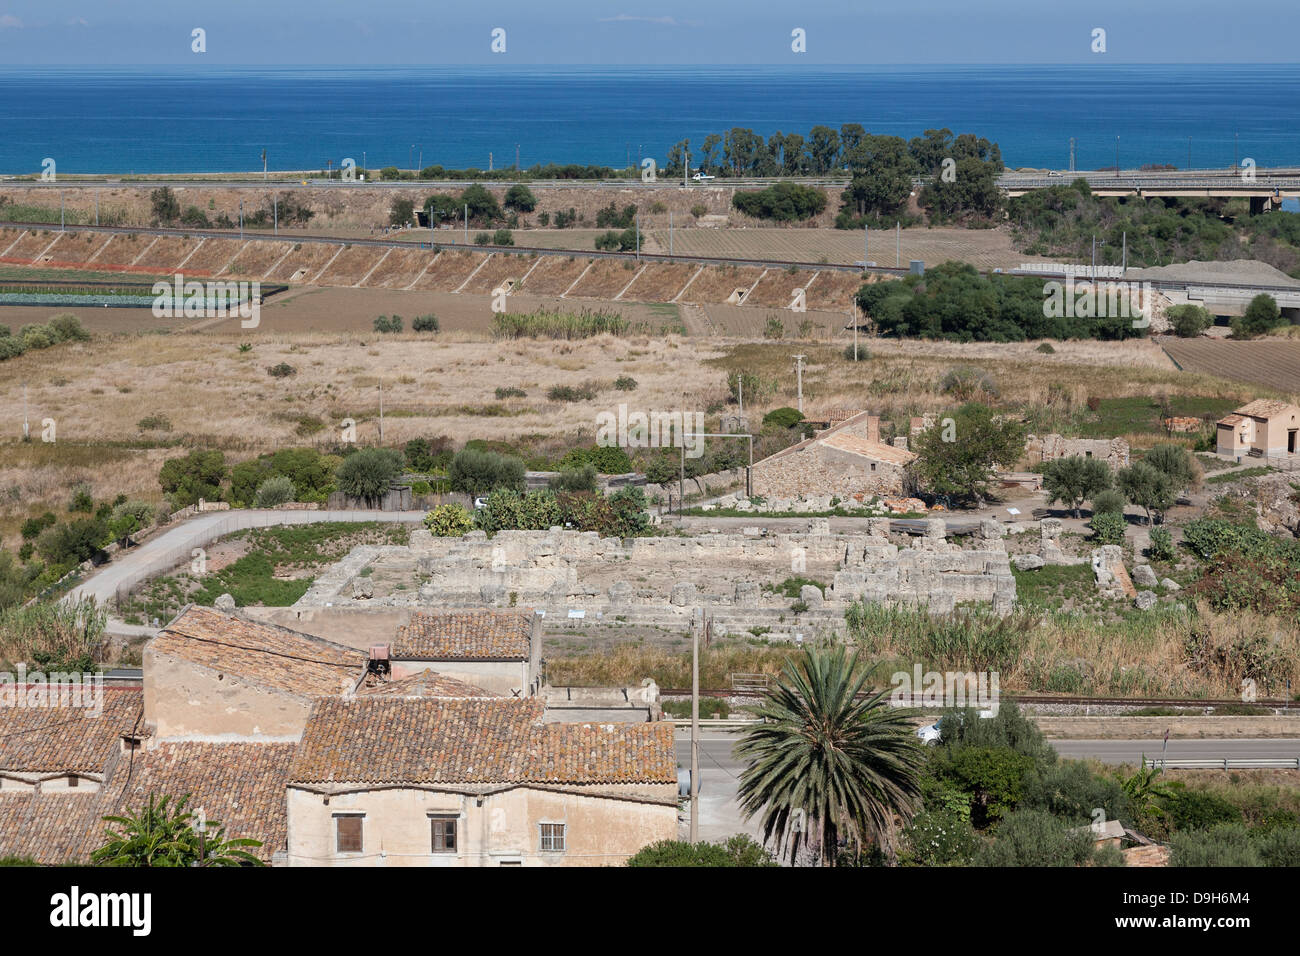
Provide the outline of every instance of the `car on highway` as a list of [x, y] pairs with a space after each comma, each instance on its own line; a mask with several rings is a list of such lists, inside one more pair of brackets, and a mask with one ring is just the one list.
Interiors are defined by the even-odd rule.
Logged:
[[715, 176], [701, 172], [697, 172], [692, 178], [694, 181], [699, 182], [709, 181], [715, 179]]
[[[937, 745], [941, 738], [941, 720], [931, 724], [917, 729], [916, 735], [922, 744], [926, 746]], [[994, 711], [990, 709], [978, 711], [979, 718], [988, 719], [994, 717]]]
[[476, 510], [480, 510], [486, 507], [488, 498], [484, 497], [476, 497], [473, 502], [473, 505]]

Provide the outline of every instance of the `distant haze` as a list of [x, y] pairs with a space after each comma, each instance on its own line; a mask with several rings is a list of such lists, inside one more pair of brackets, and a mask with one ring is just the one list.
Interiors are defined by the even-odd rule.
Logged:
[[[913, 0], [903, 3], [875, 3], [870, 0], [813, 0], [797, 3], [768, 0], [501, 0], [488, 4], [459, 4], [426, 0], [370, 0], [364, 3], [281, 0], [270, 2], [179, 3], [151, 0], [0, 0], [0, 63], [7, 65], [200, 64], [205, 65], [451, 65], [481, 63], [544, 64], [896, 64], [903, 63], [994, 64], [1223, 63], [1296, 62], [1297, 0], [1092, 0], [1088, 4], [1045, 0]], [[497, 26], [506, 30], [506, 53], [492, 54], [490, 31]], [[191, 29], [206, 30], [207, 53], [191, 53]], [[791, 30], [806, 30], [807, 53], [791, 52]], [[1093, 28], [1106, 29], [1106, 54], [1091, 52]]]

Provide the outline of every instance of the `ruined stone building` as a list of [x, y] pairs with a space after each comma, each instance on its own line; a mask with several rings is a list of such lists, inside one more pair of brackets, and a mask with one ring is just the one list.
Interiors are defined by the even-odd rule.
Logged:
[[846, 499], [854, 495], [882, 495], [899, 496], [911, 493], [912, 481], [909, 467], [918, 456], [906, 449], [882, 442], [879, 435], [879, 417], [862, 412], [815, 434], [810, 438], [782, 450], [754, 464], [752, 474], [753, 494], [761, 497], [794, 498], [801, 496], [833, 495]]

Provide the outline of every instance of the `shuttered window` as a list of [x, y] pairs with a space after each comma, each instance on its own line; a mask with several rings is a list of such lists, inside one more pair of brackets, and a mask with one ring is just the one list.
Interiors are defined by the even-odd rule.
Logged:
[[351, 814], [345, 815], [339, 814], [334, 817], [336, 828], [336, 853], [362, 853], [363, 845], [362, 831], [364, 816], [359, 814]]

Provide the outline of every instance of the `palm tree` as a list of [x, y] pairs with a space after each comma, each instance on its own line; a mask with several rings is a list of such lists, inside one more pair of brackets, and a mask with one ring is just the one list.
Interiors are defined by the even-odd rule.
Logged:
[[809, 649], [786, 661], [783, 673], [757, 713], [764, 721], [747, 732], [735, 750], [749, 764], [740, 776], [739, 799], [746, 819], [761, 813], [764, 838], [797, 854], [805, 841], [816, 858], [834, 862], [841, 837], [858, 854], [868, 842], [889, 841], [896, 815], [908, 819], [919, 807], [919, 771], [925, 759], [905, 710], [890, 708], [885, 690], [862, 694], [871, 671], [859, 667], [858, 654], [848, 659], [843, 646], [827, 651]]
[[205, 821], [201, 830], [194, 827], [195, 815], [186, 809], [188, 794], [171, 804], [171, 797], [164, 795], [159, 801], [151, 793], [146, 806], [135, 816], [104, 816], [104, 820], [122, 829], [106, 828], [107, 841], [92, 853], [92, 861], [99, 866], [220, 866], [263, 865], [260, 859], [243, 847], [261, 847], [261, 841], [245, 838], [224, 840], [224, 827], [216, 820]]

